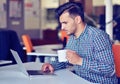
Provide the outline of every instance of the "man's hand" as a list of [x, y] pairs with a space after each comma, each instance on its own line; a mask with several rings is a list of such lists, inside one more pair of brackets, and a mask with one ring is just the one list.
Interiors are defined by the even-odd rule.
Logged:
[[71, 50], [67, 50], [66, 54], [66, 58], [69, 62], [69, 63], [73, 64], [82, 65], [82, 59], [76, 52]]
[[47, 63], [44, 63], [42, 66], [41, 70], [44, 72], [48, 72], [53, 73], [54, 71], [54, 69], [51, 64]]

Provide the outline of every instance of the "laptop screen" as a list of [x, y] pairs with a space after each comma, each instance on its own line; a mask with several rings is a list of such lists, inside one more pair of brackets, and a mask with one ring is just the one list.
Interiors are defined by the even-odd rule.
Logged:
[[19, 67], [20, 71], [23, 71], [21, 72], [28, 76], [31, 75], [56, 75], [54, 73], [46, 72], [44, 72], [40, 70], [26, 70], [26, 69], [23, 64], [17, 52], [11, 49], [10, 50], [14, 57], [16, 62], [17, 62], [17, 63]]

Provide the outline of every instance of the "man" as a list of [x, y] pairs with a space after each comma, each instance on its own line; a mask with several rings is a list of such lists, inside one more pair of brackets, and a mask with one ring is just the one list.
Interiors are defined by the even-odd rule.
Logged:
[[[69, 63], [72, 64], [75, 71], [75, 74], [89, 81], [94, 83], [107, 84], [117, 84], [117, 80], [116, 76], [114, 72], [114, 65], [112, 49], [111, 42], [108, 35], [103, 31], [88, 25], [84, 21], [84, 12], [81, 4], [79, 3], [73, 2], [69, 2], [62, 5], [56, 9], [56, 13], [58, 17], [58, 19], [61, 25], [61, 29], [65, 31], [70, 36], [66, 46], [65, 48], [67, 49], [66, 57]], [[52, 73], [56, 70], [60, 69], [65, 68], [68, 63], [66, 62], [55, 62], [50, 64], [48, 63], [43, 64], [42, 69], [43, 71], [47, 71], [48, 70]]]

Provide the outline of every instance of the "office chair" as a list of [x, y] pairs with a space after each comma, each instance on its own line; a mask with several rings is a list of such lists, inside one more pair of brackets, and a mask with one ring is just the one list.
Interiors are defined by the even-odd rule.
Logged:
[[113, 44], [112, 46], [114, 57], [115, 66], [116, 72], [117, 77], [120, 77], [120, 45]]
[[61, 30], [60, 30], [58, 34], [59, 37], [63, 44], [63, 49], [65, 47], [69, 37], [65, 31]]
[[33, 46], [33, 45], [29, 36], [30, 35], [22, 35], [22, 40], [24, 44], [25, 48], [26, 46], [26, 51], [27, 53], [32, 52], [34, 51]]
[[10, 30], [0, 29], [0, 60], [11, 60], [14, 65], [16, 62], [13, 57], [10, 51], [10, 49], [12, 49], [18, 52], [19, 55], [23, 62], [27, 61], [25, 60], [26, 58], [25, 59], [25, 54], [23, 50], [18, 37], [16, 32], [14, 30]]
[[[23, 35], [22, 36], [22, 40], [24, 45], [26, 49], [26, 53], [35, 52], [37, 51], [35, 50], [34, 50], [32, 42], [29, 35], [25, 34]], [[31, 56], [27, 56], [27, 61], [39, 61], [39, 57], [40, 58], [40, 62], [44, 62], [44, 56], [40, 56], [40, 57], [33, 55]]]

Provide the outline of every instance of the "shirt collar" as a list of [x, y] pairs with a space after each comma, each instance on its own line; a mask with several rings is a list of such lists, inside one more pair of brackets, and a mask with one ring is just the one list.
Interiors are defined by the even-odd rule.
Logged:
[[87, 30], [87, 24], [85, 24], [85, 27], [83, 31], [78, 38], [76, 38], [73, 34], [74, 39], [79, 39], [80, 37], [84, 35]]
[[86, 31], [87, 29], [87, 25], [86, 23], [83, 31], [79, 37], [83, 35]]

